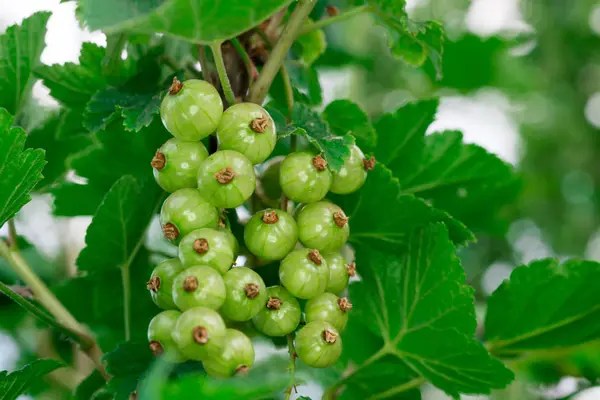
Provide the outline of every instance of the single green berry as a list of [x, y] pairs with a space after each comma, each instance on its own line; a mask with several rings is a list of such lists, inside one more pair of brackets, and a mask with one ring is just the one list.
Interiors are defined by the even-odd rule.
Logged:
[[288, 155], [282, 163], [280, 169], [280, 182], [282, 190], [290, 200], [302, 203], [311, 203], [316, 202], [324, 198], [328, 191], [331, 185], [331, 174], [327, 167], [326, 161], [319, 155], [314, 156], [313, 154], [304, 152], [296, 152]]
[[324, 253], [340, 251], [347, 241], [349, 234], [348, 218], [340, 207], [330, 202], [319, 202], [304, 206], [298, 213], [297, 218], [297, 222], [299, 233], [299, 239], [304, 246], [316, 249]]
[[240, 103], [231, 106], [225, 110], [217, 130], [217, 135], [220, 149], [237, 151], [247, 157], [254, 164], [258, 164], [266, 160], [272, 152], [275, 146], [277, 138], [275, 124], [267, 111], [259, 105], [252, 103]]
[[343, 256], [338, 252], [334, 252], [328, 253], [322, 255], [326, 261], [330, 271], [329, 280], [326, 291], [337, 295], [341, 294], [348, 285], [349, 278], [355, 274], [355, 269], [352, 270], [351, 264], [347, 264]]
[[300, 322], [301, 314], [300, 306], [297, 299], [283, 287], [279, 286], [274, 286], [267, 289], [268, 300], [261, 310], [252, 320], [256, 329], [266, 335], [274, 337], [284, 336], [294, 331]]
[[244, 231], [244, 239], [246, 246], [254, 255], [267, 260], [279, 260], [284, 258], [289, 252], [293, 250], [298, 240], [298, 232], [295, 220], [287, 213], [281, 210], [267, 209], [258, 212], [254, 214], [247, 224]]
[[348, 320], [348, 312], [352, 307], [352, 305], [346, 297], [340, 298], [331, 293], [324, 293], [308, 301], [305, 307], [305, 312], [306, 322], [309, 323], [315, 321], [324, 321], [329, 323], [335, 327], [340, 333], [345, 327]]
[[221, 275], [214, 269], [210, 267], [201, 265], [188, 268], [181, 272], [175, 279], [172, 288], [172, 293], [173, 299], [177, 307], [182, 311], [195, 307], [204, 307], [217, 310], [222, 306], [225, 300], [226, 294], [225, 284]]
[[242, 154], [231, 150], [223, 150], [215, 153], [210, 156], [202, 163], [198, 172], [198, 187], [203, 196], [215, 206], [221, 208], [234, 208], [240, 206], [251, 196], [254, 191], [256, 183], [256, 178], [253, 166], [249, 160]]
[[280, 173], [281, 163], [286, 158], [282, 156], [278, 156], [270, 159], [258, 167], [260, 174], [260, 179], [257, 180], [256, 193], [263, 202], [271, 207], [278, 207], [282, 193], [280, 182]]
[[223, 277], [226, 289], [226, 299], [220, 310], [224, 317], [233, 321], [247, 321], [251, 319], [262, 310], [267, 300], [267, 290], [261, 277], [254, 271], [245, 267], [237, 267], [229, 270]]
[[357, 146], [353, 146], [351, 149], [350, 157], [346, 160], [340, 170], [332, 173], [332, 183], [330, 189], [331, 192], [337, 194], [348, 194], [360, 189], [366, 180], [368, 170], [373, 169], [375, 161], [374, 157], [368, 160], [364, 158], [362, 151]]
[[217, 230], [226, 234], [233, 250], [234, 256], [236, 259], [239, 254], [239, 244], [236, 238], [230, 229], [223, 221], [224, 220], [220, 220], [218, 225]]
[[149, 346], [154, 355], [157, 356], [164, 355], [165, 359], [171, 362], [176, 363], [185, 362], [187, 359], [180, 351], [173, 339], [171, 333], [181, 313], [175, 310], [168, 310], [157, 314], [150, 322], [148, 329], [148, 334]]
[[165, 128], [175, 137], [187, 141], [198, 141], [208, 136], [216, 130], [223, 113], [223, 103], [217, 90], [209, 83], [201, 80], [191, 79], [182, 83], [175, 77], [167, 95], [163, 99], [160, 109], [161, 118]]
[[218, 209], [205, 200], [197, 189], [191, 189], [187, 188], [178, 190], [167, 197], [162, 206], [160, 216], [160, 220], [164, 237], [176, 245], [183, 237], [194, 230], [204, 228], [217, 228], [219, 219], [219, 214]]
[[154, 175], [156, 181], [162, 189], [170, 193], [183, 188], [197, 188], [197, 172], [200, 165], [208, 156], [208, 152], [204, 145], [200, 142], [187, 142], [176, 138], [172, 138], [162, 145], [157, 151], [151, 163]]
[[219, 377], [230, 377], [236, 375], [242, 375], [247, 373], [254, 363], [255, 354], [254, 347], [250, 339], [243, 333], [234, 329], [227, 329], [224, 344], [224, 351], [217, 357], [208, 359], [203, 361], [203, 365], [207, 373], [212, 376]]
[[334, 326], [324, 321], [315, 321], [309, 323], [299, 330], [295, 338], [295, 347], [298, 357], [305, 363], [310, 366], [317, 368], [324, 368], [329, 366], [336, 362], [342, 353], [342, 340], [340, 335]]
[[302, 299], [311, 299], [325, 292], [329, 278], [329, 270], [326, 262], [321, 256], [318, 250], [311, 249], [301, 249], [290, 252], [282, 261], [279, 270], [280, 283], [293, 295]]
[[222, 275], [229, 270], [235, 260], [234, 253], [230, 239], [226, 233], [214, 229], [202, 228], [191, 232], [182, 239], [179, 245], [179, 257], [182, 263], [186, 267], [190, 267], [196, 265], [204, 265], [212, 267]]
[[211, 309], [202, 307], [196, 307], [186, 311], [181, 314], [172, 330], [172, 337], [182, 353], [189, 359], [202, 361], [219, 356], [224, 348], [226, 332], [226, 325], [219, 313]]
[[155, 267], [147, 284], [147, 288], [150, 292], [153, 302], [159, 307], [166, 310], [175, 309], [176, 307], [172, 294], [172, 285], [175, 278], [184, 268], [179, 259], [175, 258], [164, 261], [160, 263]]

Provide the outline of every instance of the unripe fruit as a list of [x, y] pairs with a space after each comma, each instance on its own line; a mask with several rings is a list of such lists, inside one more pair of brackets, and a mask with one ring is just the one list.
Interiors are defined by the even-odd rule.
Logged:
[[353, 307], [346, 297], [340, 298], [331, 293], [324, 293], [308, 301], [305, 307], [306, 322], [309, 323], [315, 321], [324, 321], [329, 323], [335, 327], [340, 333], [345, 327], [348, 320], [348, 311]]
[[187, 142], [176, 138], [172, 138], [163, 144], [157, 151], [151, 163], [155, 180], [163, 190], [171, 193], [184, 188], [197, 188], [197, 172], [200, 165], [208, 156], [208, 152], [204, 145], [200, 142]]
[[233, 248], [234, 260], [239, 254], [239, 244], [236, 238], [229, 228], [223, 224], [222, 226], [220, 221], [218, 228], [217, 226], [217, 230], [226, 234], [229, 240], [232, 250]]
[[285, 157], [279, 156], [270, 159], [261, 165], [261, 169], [260, 178], [257, 182], [256, 191], [262, 201], [272, 207], [278, 207], [282, 192], [280, 181], [280, 172], [281, 164]]
[[210, 83], [200, 80], [191, 79], [181, 83], [175, 77], [168, 93], [164, 98], [161, 104], [160, 113], [163, 124], [170, 133], [177, 138], [187, 141], [198, 141], [208, 136], [216, 130], [223, 113], [223, 103], [217, 90]]
[[301, 360], [308, 365], [317, 368], [325, 368], [335, 363], [340, 356], [342, 351], [342, 341], [339, 332], [329, 323], [322, 321], [309, 322], [306, 326], [305, 326], [296, 334], [295, 343], [296, 353]]
[[225, 285], [222, 277], [219, 272], [212, 268], [207, 266], [193, 266], [181, 272], [175, 279], [172, 288], [173, 299], [178, 308], [183, 311], [196, 307], [204, 307], [217, 310], [223, 305], [226, 295]]
[[247, 157], [253, 164], [258, 164], [266, 160], [273, 151], [277, 139], [275, 124], [267, 111], [259, 105], [252, 103], [240, 103], [231, 106], [225, 110], [217, 130], [217, 135], [219, 142], [219, 149], [224, 150], [233, 150], [241, 153]]
[[286, 212], [280, 210], [267, 209], [258, 212], [254, 214], [247, 224], [244, 231], [244, 239], [246, 246], [254, 255], [267, 260], [279, 260], [285, 257], [295, 246], [298, 240], [298, 232], [295, 220]]
[[216, 207], [223, 208], [234, 208], [240, 206], [251, 196], [254, 191], [256, 183], [255, 173], [251, 163], [243, 154], [229, 150], [223, 150], [215, 153], [210, 156], [202, 163], [198, 172], [198, 187], [203, 197]]
[[186, 311], [178, 318], [172, 333], [172, 337], [183, 355], [190, 359], [202, 361], [219, 356], [224, 348], [226, 329], [225, 323], [219, 313], [211, 309], [200, 307], [196, 307]]
[[217, 228], [219, 217], [218, 209], [205, 200], [197, 189], [180, 189], [167, 197], [161, 208], [160, 219], [164, 237], [176, 245], [183, 237], [194, 230], [204, 228]]
[[267, 289], [268, 300], [266, 304], [263, 308], [252, 320], [254, 325], [257, 330], [268, 336], [284, 336], [294, 331], [300, 322], [301, 314], [300, 306], [296, 298], [289, 293], [286, 289], [280, 286], [274, 286]]
[[254, 363], [255, 353], [253, 345], [251, 341], [246, 335], [239, 331], [234, 329], [227, 329], [224, 344], [224, 351], [217, 357], [208, 359], [203, 361], [203, 365], [207, 373], [212, 376], [219, 377], [230, 377], [234, 375], [242, 375], [247, 373], [248, 369], [252, 367]]
[[212, 267], [222, 275], [230, 269], [235, 259], [230, 239], [226, 233], [219, 231], [215, 229], [203, 228], [191, 232], [182, 239], [179, 245], [179, 258], [185, 267], [189, 267], [197, 265], [204, 265]]
[[331, 185], [331, 174], [327, 167], [326, 161], [319, 155], [315, 155], [305, 152], [296, 152], [288, 155], [282, 163], [280, 169], [280, 182], [282, 190], [290, 200], [302, 203], [311, 203], [316, 202], [324, 198], [328, 191]]
[[267, 290], [261, 277], [254, 271], [245, 267], [236, 267], [228, 271], [223, 278], [226, 290], [226, 299], [220, 310], [224, 317], [233, 321], [247, 321], [251, 319], [261, 311], [265, 305], [267, 300]]
[[302, 299], [310, 299], [319, 295], [325, 292], [329, 278], [329, 271], [326, 261], [322, 258], [317, 250], [311, 249], [301, 249], [290, 252], [282, 261], [279, 270], [279, 275], [281, 283], [292, 295]]
[[348, 285], [350, 276], [354, 276], [355, 272], [351, 272], [350, 268], [343, 256], [338, 252], [333, 252], [331, 253], [327, 253], [322, 255], [326, 261], [330, 272], [326, 292], [332, 293], [337, 295], [341, 294]]
[[349, 235], [349, 230], [348, 219], [342, 209], [336, 205], [329, 202], [319, 202], [304, 206], [298, 213], [297, 218], [297, 222], [299, 233], [299, 239], [304, 246], [316, 249], [324, 253], [339, 251], [345, 244]]
[[148, 333], [149, 347], [155, 356], [159, 356], [163, 355], [168, 362], [177, 363], [185, 362], [187, 358], [182, 354], [173, 339], [171, 333], [175, 325], [177, 320], [181, 314], [180, 311], [170, 310], [168, 311], [164, 311], [156, 315], [150, 322], [148, 329]]
[[367, 177], [367, 170], [374, 168], [370, 163], [370, 161], [365, 159], [363, 154], [357, 146], [353, 146], [351, 149], [350, 157], [346, 160], [340, 170], [336, 172], [332, 172], [332, 183], [330, 189], [331, 192], [337, 194], [349, 194], [361, 188]]
[[176, 308], [172, 294], [172, 285], [175, 278], [184, 268], [179, 259], [175, 258], [164, 261], [160, 263], [155, 267], [147, 284], [147, 288], [150, 292], [153, 302], [159, 307], [166, 310]]

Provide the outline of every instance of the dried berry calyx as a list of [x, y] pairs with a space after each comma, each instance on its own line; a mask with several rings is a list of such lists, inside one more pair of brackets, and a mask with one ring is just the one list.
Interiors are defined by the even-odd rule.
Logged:
[[318, 155], [314, 157], [312, 161], [313, 162], [313, 166], [319, 171], [323, 171], [327, 169], [327, 163], [323, 158], [321, 155]]
[[369, 171], [373, 169], [376, 163], [376, 161], [375, 157], [372, 156], [372, 157], [368, 159], [364, 159], [363, 162], [364, 169], [367, 171]]
[[209, 244], [207, 239], [201, 238], [200, 239], [196, 239], [193, 243], [193, 250], [198, 254], [204, 254], [208, 252], [209, 248]]
[[220, 184], [227, 184], [233, 180], [235, 178], [236, 174], [232, 167], [228, 167], [221, 169], [217, 174], [216, 172], [215, 177]]
[[204, 344], [208, 343], [209, 335], [208, 331], [205, 327], [201, 326], [198, 326], [194, 328], [192, 333], [194, 341], [199, 344]]
[[151, 162], [151, 167], [159, 171], [163, 169], [165, 169], [164, 168], [166, 164], [166, 158], [164, 154], [158, 151], [157, 151]]
[[157, 341], [152, 341], [149, 343], [149, 347], [152, 352], [155, 356], [158, 356], [162, 354], [164, 350], [163, 349], [162, 345]]
[[234, 376], [235, 375], [247, 375], [249, 368], [247, 365], [239, 365], [235, 370]]
[[169, 240], [174, 240], [178, 238], [180, 234], [179, 231], [175, 225], [169, 222], [163, 225], [162, 226], [162, 231], [165, 238]]
[[189, 293], [194, 291], [199, 288], [198, 287], [199, 283], [197, 278], [194, 276], [188, 276], [184, 281], [183, 287], [184, 291], [188, 292]]
[[341, 228], [348, 223], [348, 218], [344, 213], [340, 211], [336, 211], [333, 215], [335, 224], [339, 227]]
[[159, 290], [161, 285], [161, 281], [159, 277], [157, 276], [153, 276], [147, 283], [147, 289], [155, 292]]
[[177, 77], [174, 77], [171, 85], [169, 89], [169, 94], [171, 95], [175, 95], [179, 93], [182, 90], [183, 86], [182, 82], [179, 81]]
[[339, 307], [342, 312], [346, 312], [352, 309], [352, 305], [350, 301], [345, 297], [341, 297], [343, 298], [339, 298], [337, 302]]
[[245, 293], [248, 298], [252, 299], [256, 298], [259, 294], [259, 285], [253, 283], [249, 283], [245, 285], [244, 289]]
[[269, 120], [265, 115], [261, 115], [261, 116], [252, 120], [250, 124], [250, 127], [254, 132], [259, 133], [264, 133], [267, 128], [268, 128]]
[[329, 344], [333, 344], [337, 341], [337, 337], [338, 335], [336, 333], [329, 329], [325, 329], [322, 334], [322, 336], [325, 342]]
[[346, 264], [346, 269], [348, 276], [353, 277], [356, 275], [356, 265], [354, 262], [347, 265]]
[[279, 218], [277, 212], [273, 210], [269, 211], [267, 211], [263, 214], [262, 221], [266, 224], [273, 224], [277, 222], [278, 222]]
[[269, 310], [279, 310], [281, 306], [284, 303], [279, 298], [273, 297], [269, 297], [269, 298], [266, 305]]
[[321, 265], [322, 263], [322, 258], [318, 250], [314, 249], [309, 252], [307, 257], [310, 260], [314, 263], [318, 265]]

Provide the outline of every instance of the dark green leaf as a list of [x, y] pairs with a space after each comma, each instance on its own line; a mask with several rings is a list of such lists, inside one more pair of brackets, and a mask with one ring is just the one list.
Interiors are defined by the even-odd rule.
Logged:
[[377, 136], [367, 114], [361, 109], [359, 105], [348, 100], [337, 100], [330, 103], [323, 112], [323, 118], [328, 124], [333, 134], [341, 136], [347, 134], [352, 134], [355, 138], [357, 144], [365, 153], [374, 149], [377, 141]]
[[14, 216], [25, 204], [31, 200], [29, 193], [43, 177], [41, 173], [45, 165], [43, 149], [24, 149], [27, 134], [20, 128], [12, 128], [13, 118], [6, 110], [0, 108], [0, 227], [10, 218]]
[[148, 347], [147, 343], [140, 343], [126, 342], [121, 344], [113, 351], [103, 356], [106, 363], [106, 370], [112, 377], [107, 386], [108, 391], [115, 395], [115, 400], [129, 400], [130, 394], [136, 390], [139, 380], [149, 367], [154, 359], [154, 356]]
[[36, 385], [43, 376], [63, 366], [59, 361], [48, 359], [40, 359], [29, 364], [17, 371], [8, 374], [7, 371], [0, 371], [0, 400], [15, 400], [22, 394], [27, 393], [30, 388]]
[[74, 396], [76, 400], [89, 400], [95, 397], [93, 396], [103, 389], [106, 383], [105, 379], [102, 375], [98, 370], [94, 370], [91, 374], [82, 381], [77, 387], [75, 391]]
[[343, 337], [345, 354], [355, 365], [353, 372], [341, 381], [348, 386], [347, 391], [355, 394], [362, 393], [364, 398], [373, 396], [379, 398], [396, 396], [419, 387], [426, 379], [453, 397], [458, 397], [460, 393], [489, 393], [491, 389], [504, 387], [515, 377], [501, 362], [491, 357], [480, 342], [474, 338], [476, 324], [473, 289], [465, 283], [465, 274], [456, 255], [456, 249], [449, 239], [447, 228], [439, 222], [417, 230], [408, 236], [406, 250], [398, 255], [380, 253], [367, 246], [357, 246], [357, 267], [362, 280], [350, 286], [350, 296], [354, 305], [352, 317]]
[[505, 281], [493, 294], [489, 299], [485, 325], [485, 330], [490, 351], [499, 355], [511, 356], [531, 352], [549, 350], [581, 345], [598, 340], [600, 336], [600, 292], [589, 289], [590, 282], [597, 282], [600, 277], [600, 264], [590, 261], [571, 260], [561, 263], [556, 260], [548, 259], [534, 262], [527, 266], [522, 266], [513, 271], [509, 280]]
[[323, 100], [322, 95], [322, 90], [318, 74], [316, 68], [297, 63], [298, 62], [288, 62], [287, 66], [294, 93], [294, 97], [296, 101], [314, 106], [317, 106], [321, 104]]
[[29, 96], [34, 82], [32, 71], [41, 63], [39, 59], [45, 45], [46, 24], [50, 16], [50, 12], [39, 12], [26, 19], [19, 25], [13, 25], [7, 28], [6, 32], [0, 36], [0, 94], [0, 108], [4, 108], [14, 115], [19, 115], [22, 108]]

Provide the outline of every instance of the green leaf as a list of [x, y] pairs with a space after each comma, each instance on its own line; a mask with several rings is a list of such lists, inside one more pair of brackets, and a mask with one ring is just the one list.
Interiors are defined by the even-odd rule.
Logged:
[[323, 118], [328, 124], [333, 134], [341, 136], [347, 134], [351, 134], [355, 137], [357, 145], [365, 152], [371, 151], [375, 147], [377, 140], [377, 135], [365, 111], [358, 105], [348, 100], [335, 100], [328, 105], [323, 112]]
[[581, 345], [598, 340], [600, 336], [600, 292], [589, 289], [590, 282], [597, 282], [600, 277], [600, 264], [590, 261], [571, 260], [561, 263], [553, 258], [534, 262], [527, 266], [522, 266], [514, 270], [509, 280], [505, 281], [489, 298], [485, 326], [488, 347], [492, 353], [504, 356], [518, 355], [530, 352], [552, 350]]
[[460, 393], [489, 393], [491, 389], [505, 387], [515, 377], [501, 362], [491, 357], [480, 342], [474, 338], [476, 324], [473, 289], [465, 283], [465, 274], [456, 255], [456, 249], [449, 239], [447, 228], [439, 222], [415, 231], [407, 237], [407, 249], [398, 255], [377, 252], [366, 246], [357, 247], [357, 267], [362, 280], [349, 286], [350, 296], [354, 305], [351, 318], [343, 337], [345, 354], [355, 365], [353, 372], [340, 382], [348, 386], [346, 391], [366, 397], [387, 398], [418, 388], [426, 379], [453, 397], [458, 397]]
[[154, 359], [153, 355], [146, 342], [142, 343], [125, 342], [121, 344], [113, 351], [105, 355], [103, 359], [106, 363], [106, 370], [112, 377], [107, 386], [108, 391], [115, 395], [115, 400], [129, 400], [129, 395], [136, 390], [140, 378], [146, 371]]
[[412, 231], [423, 227], [433, 222], [442, 221], [448, 225], [453, 242], [457, 244], [464, 244], [475, 239], [472, 233], [461, 223], [442, 211], [431, 207], [422, 200], [411, 195], [402, 194], [400, 185], [389, 170], [379, 162], [373, 170], [369, 172], [366, 182], [360, 190], [349, 195], [341, 196], [331, 196], [332, 200], [342, 208], [350, 219], [350, 242], [355, 245], [366, 246], [392, 252], [396, 251], [407, 244]]
[[86, 0], [84, 7], [84, 17], [92, 30], [101, 29], [107, 33], [113, 33], [119, 31], [132, 31], [138, 33], [153, 33], [157, 32], [198, 43], [207, 44], [232, 38], [257, 25], [288, 4], [291, 0], [231, 0], [227, 1], [175, 0], [152, 0], [143, 2], [134, 0]]
[[40, 149], [24, 149], [27, 134], [20, 128], [12, 128], [13, 118], [6, 110], [0, 108], [0, 227], [10, 218], [14, 216], [31, 198], [29, 194], [35, 186], [43, 177], [41, 173], [45, 165], [44, 156], [44, 151]]
[[102, 375], [98, 370], [94, 370], [91, 374], [84, 379], [77, 387], [75, 391], [74, 396], [75, 400], [88, 400], [93, 399], [95, 395], [103, 389], [106, 383], [105, 379]]
[[40, 359], [34, 361], [17, 371], [8, 374], [7, 371], [0, 371], [0, 400], [15, 400], [22, 394], [26, 393], [31, 387], [36, 385], [42, 377], [55, 370], [63, 366], [63, 364], [55, 360], [49, 359]]
[[40, 57], [45, 45], [46, 24], [50, 16], [50, 12], [38, 12], [27, 18], [19, 25], [13, 25], [7, 28], [6, 32], [0, 36], [0, 94], [0, 108], [4, 108], [14, 115], [19, 115], [22, 108], [28, 99], [34, 82], [33, 70], [40, 64]]
[[[294, 43], [293, 50], [298, 53], [299, 59], [301, 62], [308, 66], [312, 65], [325, 51], [327, 47], [326, 35], [322, 29], [315, 29], [308, 33], [298, 37]], [[310, 25], [310, 21], [305, 25]]]

